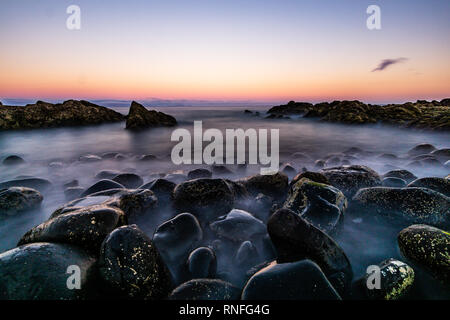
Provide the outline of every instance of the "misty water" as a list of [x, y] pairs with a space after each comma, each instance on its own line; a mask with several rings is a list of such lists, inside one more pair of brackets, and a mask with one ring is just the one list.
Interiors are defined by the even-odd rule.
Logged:
[[[46, 220], [54, 210], [66, 203], [63, 184], [75, 179], [79, 181], [80, 186], [87, 188], [98, 180], [94, 177], [100, 170], [111, 170], [137, 173], [144, 179], [144, 183], [151, 181], [160, 173], [185, 173], [197, 167], [209, 167], [205, 165], [173, 165], [170, 156], [171, 150], [175, 143], [170, 141], [171, 134], [175, 128], [158, 128], [135, 133], [125, 130], [125, 122], [97, 126], [18, 131], [0, 132], [0, 160], [9, 155], [18, 155], [27, 161], [25, 165], [12, 167], [0, 166], [0, 182], [26, 176], [38, 177], [50, 180], [54, 186], [44, 193], [44, 200], [39, 210], [0, 220], [0, 253], [13, 248], [24, 233], [34, 226]], [[335, 153], [340, 153], [352, 147], [357, 147], [365, 151], [365, 156], [351, 163], [367, 165], [382, 174], [395, 167], [407, 169], [419, 177], [432, 176], [443, 177], [450, 173], [444, 166], [434, 166], [419, 168], [407, 166], [411, 161], [406, 152], [420, 143], [429, 143], [440, 149], [450, 147], [449, 133], [410, 130], [377, 125], [352, 126], [327, 123], [302, 118], [282, 119], [265, 119], [267, 107], [224, 108], [188, 107], [157, 108], [176, 117], [179, 124], [176, 128], [185, 128], [193, 130], [193, 120], [203, 120], [203, 129], [216, 128], [221, 130], [230, 129], [280, 129], [280, 162], [290, 164], [298, 171], [304, 167], [314, 171], [313, 161]], [[403, 260], [396, 243], [396, 236], [403, 226], [368, 220], [363, 213], [345, 217], [343, 229], [335, 238], [345, 251], [351, 261], [355, 279], [363, 274], [367, 266], [392, 257]], [[425, 275], [417, 280], [422, 282], [422, 287], [430, 285], [433, 289], [417, 293], [418, 298], [437, 298], [447, 295]], [[123, 160], [105, 160], [89, 163], [78, 161], [79, 157], [87, 154], [100, 155], [108, 152], [117, 152], [125, 155]], [[171, 212], [162, 218], [144, 222], [142, 228], [151, 237], [158, 224], [176, 214]], [[154, 154], [159, 160], [151, 162], [137, 161], [137, 156]], [[302, 152], [311, 158], [312, 162], [290, 157], [295, 152]], [[257, 172], [259, 168], [249, 166], [246, 176]], [[259, 111], [260, 115], [244, 113], [244, 109]], [[125, 115], [128, 108], [114, 108]], [[379, 156], [383, 154], [394, 154], [397, 158]], [[241, 175], [232, 175], [227, 178], [241, 178]], [[219, 258], [219, 269], [223, 267]]]

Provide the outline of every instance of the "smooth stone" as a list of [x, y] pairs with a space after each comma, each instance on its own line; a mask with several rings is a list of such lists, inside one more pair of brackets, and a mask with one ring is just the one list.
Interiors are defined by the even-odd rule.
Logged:
[[172, 182], [162, 178], [160, 178], [152, 181], [138, 188], [143, 189], [148, 189], [152, 191], [156, 196], [158, 199], [159, 203], [166, 204], [170, 201], [172, 200], [172, 195], [174, 190], [176, 186], [176, 184]]
[[165, 179], [172, 182], [176, 184], [179, 184], [185, 182], [187, 179], [188, 181], [187, 175], [183, 174], [176, 173], [172, 173], [167, 175], [163, 178]]
[[83, 197], [99, 192], [112, 189], [125, 189], [125, 187], [119, 183], [111, 180], [106, 179], [102, 179], [94, 184], [84, 191], [81, 195], [81, 197]]
[[84, 190], [84, 189], [85, 188], [76, 186], [77, 187], [69, 187], [64, 190], [65, 199], [71, 201], [80, 197]]
[[288, 190], [288, 177], [284, 174], [279, 172], [272, 175], [256, 175], [245, 178], [237, 181], [242, 183], [249, 193], [253, 196], [255, 196], [261, 193], [271, 197], [275, 199], [284, 199]]
[[429, 144], [420, 144], [416, 146], [408, 151], [408, 154], [413, 156], [416, 155], [425, 154], [430, 153], [436, 150], [436, 149], [433, 145]]
[[122, 173], [113, 178], [112, 180], [129, 189], [134, 189], [142, 185], [144, 181], [143, 180], [139, 175], [132, 173]]
[[215, 175], [220, 176], [225, 175], [229, 175], [233, 174], [233, 173], [230, 169], [223, 165], [212, 165], [211, 168], [212, 173]]
[[51, 182], [45, 179], [37, 178], [23, 178], [25, 179], [20, 179], [12, 180], [0, 183], [0, 189], [7, 189], [11, 187], [22, 187], [35, 189], [39, 191], [40, 192], [44, 192], [49, 189], [52, 185]]
[[239, 300], [240, 296], [240, 289], [236, 287], [230, 283], [217, 279], [194, 279], [180, 285], [180, 286], [173, 290], [173, 291], [169, 297], [170, 300], [197, 300], [201, 301], [210, 300]]
[[12, 165], [17, 165], [25, 163], [25, 160], [22, 158], [16, 155], [11, 155], [9, 156], [8, 156], [2, 161], [3, 165], [11, 166]]
[[43, 200], [43, 196], [36, 190], [30, 188], [18, 187], [10, 187], [12, 188], [4, 189], [0, 190], [0, 217], [16, 215], [18, 213], [31, 210], [39, 207]]
[[390, 177], [399, 178], [404, 180], [408, 183], [409, 183], [417, 179], [417, 176], [416, 176], [412, 173], [410, 171], [401, 169], [396, 169], [398, 170], [392, 170], [388, 172], [383, 175], [384, 178]]
[[106, 179], [111, 180], [115, 177], [121, 173], [121, 172], [113, 170], [103, 170], [99, 172], [95, 175], [95, 178], [100, 179]]
[[195, 169], [188, 172], [188, 178], [189, 180], [201, 178], [210, 178], [212, 177], [212, 173], [210, 170], [202, 168], [197, 168], [199, 169]]
[[217, 268], [217, 261], [216, 256], [214, 252], [211, 248], [205, 247], [199, 247], [190, 253], [187, 262], [189, 272], [192, 279], [209, 278], [213, 278], [216, 276]]
[[96, 155], [82, 155], [84, 156], [80, 156], [79, 159], [80, 162], [98, 162], [102, 160], [102, 158]]
[[444, 195], [448, 197], [450, 197], [450, 181], [447, 180], [443, 178], [435, 177], [425, 177], [427, 178], [422, 178], [415, 180], [406, 186], [409, 188], [410, 187], [418, 187], [427, 188], [443, 194]]
[[242, 242], [238, 249], [234, 258], [234, 261], [237, 266], [248, 269], [253, 266], [257, 264], [259, 260], [259, 256], [258, 251], [254, 244], [250, 241], [246, 241]]
[[407, 183], [406, 182], [404, 179], [392, 177], [387, 177], [382, 180], [382, 186], [386, 187], [401, 188], [405, 187]]

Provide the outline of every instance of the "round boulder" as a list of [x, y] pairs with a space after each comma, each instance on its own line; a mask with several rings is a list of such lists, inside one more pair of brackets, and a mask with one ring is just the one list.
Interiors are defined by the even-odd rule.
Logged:
[[40, 205], [43, 200], [43, 196], [36, 190], [30, 188], [18, 187], [11, 187], [11, 188], [0, 190], [0, 217], [5, 216], [11, 216], [24, 211], [31, 210], [36, 208]]

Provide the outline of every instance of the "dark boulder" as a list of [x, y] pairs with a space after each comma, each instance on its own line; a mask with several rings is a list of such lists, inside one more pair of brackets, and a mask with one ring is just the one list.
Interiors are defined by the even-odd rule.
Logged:
[[207, 300], [239, 300], [240, 296], [240, 289], [236, 287], [230, 283], [220, 280], [216, 279], [194, 279], [180, 285], [180, 286], [173, 290], [169, 298], [171, 300], [198, 300], [202, 301]]
[[102, 159], [101, 157], [96, 155], [88, 154], [89, 155], [84, 155], [79, 157], [79, 161], [85, 163], [99, 162], [103, 160]]
[[259, 261], [259, 256], [258, 251], [254, 244], [250, 241], [244, 241], [239, 247], [234, 258], [234, 260], [235, 264], [241, 268], [247, 269], [247, 270], [256, 265]]
[[25, 160], [20, 157], [15, 155], [12, 155], [7, 157], [2, 161], [3, 165], [7, 165], [8, 166], [21, 164], [25, 163]]
[[335, 241], [330, 237], [289, 209], [280, 209], [275, 212], [268, 221], [267, 226], [268, 232], [277, 252], [277, 263], [292, 262], [307, 258], [312, 260], [318, 264], [334, 287], [341, 295], [349, 290], [353, 274], [349, 260], [345, 253]]
[[165, 126], [175, 126], [177, 123], [176, 119], [173, 117], [164, 113], [153, 110], [147, 110], [144, 106], [134, 101], [131, 104], [128, 116], [126, 122], [126, 129], [133, 130], [140, 130], [148, 128], [158, 127]]
[[81, 197], [83, 197], [99, 192], [114, 189], [125, 189], [125, 187], [121, 184], [112, 180], [104, 179], [102, 179], [94, 184], [84, 191], [81, 195]]
[[129, 299], [166, 299], [172, 289], [172, 281], [171, 276], [150, 238], [135, 225], [119, 227], [109, 234], [102, 244], [100, 252], [99, 263], [99, 273], [101, 277], [107, 284], [110, 287]]
[[39, 191], [40, 192], [44, 192], [49, 189], [52, 185], [51, 182], [45, 179], [37, 178], [22, 178], [24, 179], [20, 179], [12, 180], [0, 183], [0, 189], [6, 189], [12, 187], [22, 187], [35, 189]]
[[[77, 247], [64, 244], [46, 243], [34, 243], [15, 248], [0, 254], [0, 300], [67, 300], [84, 299], [92, 297], [95, 293], [94, 285], [97, 272], [95, 257], [89, 254]], [[69, 289], [68, 284], [73, 284], [69, 278], [75, 269], [69, 269], [70, 266], [74, 266], [79, 267], [80, 273], [80, 290], [76, 289]]]
[[156, 179], [138, 188], [142, 189], [146, 189], [150, 190], [155, 194], [158, 199], [158, 202], [162, 204], [166, 204], [171, 201], [173, 192], [176, 186], [176, 184], [172, 182], [165, 179]]
[[217, 261], [216, 256], [214, 252], [211, 248], [205, 247], [199, 247], [190, 253], [187, 262], [189, 274], [192, 279], [209, 278], [213, 278], [216, 276], [217, 266]]
[[188, 178], [189, 180], [201, 178], [210, 178], [212, 177], [212, 173], [210, 170], [202, 168], [198, 168], [198, 169], [191, 170], [188, 174]]
[[174, 207], [180, 212], [189, 212], [195, 215], [202, 223], [206, 223], [214, 219], [227, 213], [232, 209], [234, 201], [234, 195], [228, 183], [222, 179], [196, 179], [194, 180], [186, 181], [176, 186], [173, 193]]
[[212, 165], [211, 168], [213, 174], [219, 176], [224, 176], [233, 174], [233, 173], [230, 169], [223, 165], [219, 165], [215, 164], [216, 165]]
[[397, 188], [376, 187], [362, 189], [354, 196], [353, 203], [358, 207], [365, 212], [373, 212], [387, 218], [398, 220], [399, 217], [408, 222], [413, 223], [424, 223], [439, 226], [447, 226], [450, 220], [450, 198], [444, 195], [430, 189], [413, 187], [401, 189]]
[[318, 172], [308, 171], [306, 171], [299, 174], [294, 177], [290, 184], [291, 186], [303, 178], [306, 178], [310, 180], [318, 183], [327, 184], [329, 185], [330, 183], [326, 176]]
[[417, 176], [416, 176], [408, 170], [399, 169], [397, 170], [392, 170], [388, 172], [383, 175], [384, 178], [390, 177], [399, 178], [404, 180], [408, 183], [409, 183], [417, 179]]
[[12, 188], [4, 189], [0, 190], [0, 217], [16, 215], [17, 213], [34, 209], [40, 206], [40, 205], [43, 200], [43, 196], [36, 190], [30, 188], [18, 187], [10, 187]]
[[114, 177], [112, 180], [124, 186], [125, 188], [134, 189], [142, 185], [144, 181], [143, 180], [139, 175], [132, 173], [123, 173]]
[[432, 155], [439, 159], [440, 161], [444, 161], [450, 160], [450, 149], [448, 148], [446, 149], [441, 149], [433, 151], [431, 154]]
[[387, 177], [382, 180], [382, 186], [386, 187], [401, 188], [405, 187], [407, 183], [406, 182], [404, 179], [392, 177]]
[[435, 177], [426, 177], [428, 178], [423, 178], [415, 180], [406, 186], [409, 187], [418, 187], [427, 188], [436, 191], [445, 195], [450, 198], [450, 181], [447, 180], [443, 178]]
[[362, 188], [373, 187], [381, 185], [381, 179], [379, 175], [373, 170], [367, 167], [363, 166], [355, 165], [345, 166], [330, 168], [322, 169], [321, 173], [326, 176], [329, 181], [331, 185], [337, 188], [343, 192], [347, 197], [353, 196], [358, 190]]
[[420, 144], [416, 146], [408, 151], [408, 153], [410, 156], [414, 156], [431, 153], [432, 152], [436, 150], [436, 149], [433, 145], [429, 144]]
[[294, 262], [278, 264], [274, 262], [256, 273], [249, 279], [242, 292], [241, 300], [341, 300], [339, 295], [317, 264], [309, 260], [302, 260]]
[[288, 190], [288, 178], [285, 174], [281, 173], [277, 173], [272, 175], [257, 175], [251, 176], [238, 181], [243, 184], [246, 189], [251, 195], [255, 196], [261, 193], [271, 197], [275, 199], [284, 199]]
[[434, 227], [426, 225], [413, 225], [402, 230], [398, 236], [398, 245], [403, 255], [408, 259], [425, 267], [439, 278], [449, 283], [450, 279], [450, 233]]
[[111, 170], [103, 170], [99, 172], [95, 175], [95, 178], [100, 179], [107, 179], [111, 180], [115, 177], [121, 173], [119, 171]]
[[75, 186], [77, 187], [69, 187], [64, 190], [64, 193], [66, 200], [70, 201], [80, 198], [82, 193], [83, 193], [84, 189], [85, 188], [81, 187]]

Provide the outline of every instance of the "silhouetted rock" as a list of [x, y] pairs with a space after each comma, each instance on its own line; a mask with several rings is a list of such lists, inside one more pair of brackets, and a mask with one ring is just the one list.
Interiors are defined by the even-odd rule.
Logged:
[[140, 130], [148, 128], [158, 127], [165, 126], [175, 126], [177, 123], [176, 119], [173, 117], [164, 113], [153, 110], [148, 110], [143, 106], [137, 102], [133, 101], [130, 108], [129, 113], [127, 117], [126, 124], [126, 129], [133, 130]]
[[11, 155], [7, 157], [1, 162], [5, 165], [9, 165], [8, 166], [12, 165], [16, 165], [25, 163], [24, 159], [16, 155]]

